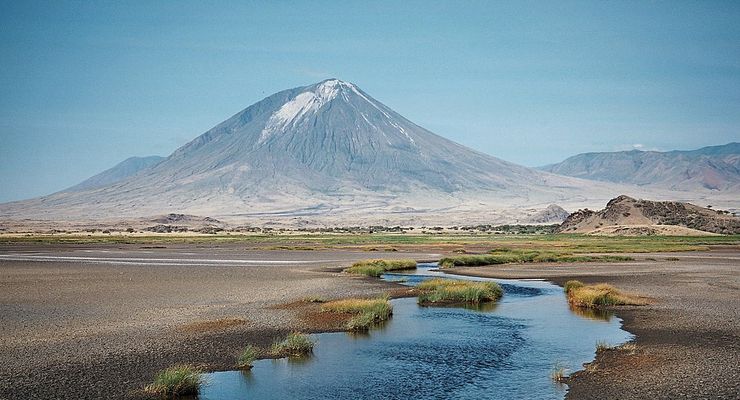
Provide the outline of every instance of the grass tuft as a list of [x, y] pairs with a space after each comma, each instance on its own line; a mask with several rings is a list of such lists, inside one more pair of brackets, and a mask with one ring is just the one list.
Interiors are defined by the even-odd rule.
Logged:
[[566, 368], [562, 367], [555, 367], [551, 372], [550, 376], [553, 381], [557, 383], [563, 383], [567, 378], [567, 373]]
[[389, 319], [392, 314], [392, 306], [387, 297], [375, 299], [348, 299], [332, 301], [324, 304], [322, 307], [322, 312], [330, 312], [354, 314], [347, 324], [347, 329], [351, 331], [367, 331], [374, 325], [385, 320]]
[[456, 266], [474, 266], [491, 265], [513, 263], [526, 263], [549, 262], [561, 263], [588, 262], [613, 262], [630, 261], [634, 259], [628, 256], [612, 255], [579, 255], [568, 252], [500, 248], [489, 251], [489, 254], [475, 255], [467, 255], [448, 257], [442, 258], [439, 262], [440, 268], [450, 268]]
[[618, 305], [644, 305], [648, 303], [638, 296], [624, 293], [610, 285], [606, 284], [586, 285], [578, 281], [567, 281], [565, 289], [567, 298], [569, 303], [574, 306], [580, 307], [595, 308]]
[[351, 267], [345, 269], [345, 272], [356, 274], [360, 274], [374, 277], [378, 277], [388, 271], [411, 269], [416, 268], [417, 264], [415, 260], [407, 259], [392, 260], [376, 259], [369, 260], [365, 260], [354, 263]]
[[480, 282], [437, 278], [421, 282], [416, 288], [423, 292], [418, 296], [418, 301], [420, 305], [465, 303], [472, 304], [477, 304], [483, 302], [498, 300], [503, 294], [502, 288], [496, 282]]
[[307, 335], [297, 332], [292, 332], [283, 341], [274, 343], [271, 348], [270, 354], [275, 357], [299, 357], [307, 355], [311, 353], [313, 349], [314, 343]]
[[569, 293], [574, 290], [582, 288], [585, 285], [581, 282], [576, 280], [570, 280], [565, 283], [564, 288], [565, 293]]
[[253, 362], [256, 360], [258, 352], [256, 348], [252, 345], [248, 345], [242, 352], [239, 356], [237, 360], [237, 367], [240, 369], [249, 369], [253, 366]]
[[599, 352], [613, 349], [615, 347], [613, 346], [612, 346], [605, 341], [597, 341], [596, 346], [596, 351]]
[[202, 371], [191, 365], [177, 365], [159, 372], [155, 377], [153, 382], [145, 387], [145, 391], [151, 395], [163, 397], [173, 397], [187, 395], [197, 395], [200, 386], [203, 382]]

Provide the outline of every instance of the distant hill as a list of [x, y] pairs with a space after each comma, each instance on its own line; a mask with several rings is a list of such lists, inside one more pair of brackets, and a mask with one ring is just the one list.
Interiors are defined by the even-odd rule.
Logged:
[[67, 189], [62, 192], [78, 192], [103, 187], [126, 179], [142, 171], [150, 168], [162, 161], [165, 157], [157, 156], [149, 156], [147, 157], [131, 157], [121, 162], [113, 167], [93, 176], [78, 184]]
[[694, 234], [704, 232], [708, 232], [720, 234], [740, 234], [740, 218], [723, 211], [714, 210], [697, 206], [692, 204], [679, 202], [639, 200], [623, 195], [608, 202], [605, 209], [600, 211], [580, 210], [572, 214], [563, 222], [557, 231], [564, 233], [644, 234]]
[[562, 175], [607, 182], [622, 183], [657, 187], [683, 191], [734, 191], [740, 193], [740, 143], [735, 142], [724, 145], [707, 147], [690, 151], [674, 151], [662, 152], [637, 150], [617, 152], [586, 153], [573, 156], [559, 163], [541, 167], [542, 170]]
[[552, 204], [541, 210], [536, 210], [533, 214], [523, 219], [522, 222], [529, 224], [545, 224], [562, 223], [569, 215], [568, 211], [555, 204]]

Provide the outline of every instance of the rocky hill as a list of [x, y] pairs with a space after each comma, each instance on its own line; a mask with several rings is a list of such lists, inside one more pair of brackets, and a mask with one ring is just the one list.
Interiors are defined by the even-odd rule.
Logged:
[[[708, 232], [720, 234], [740, 234], [740, 219], [729, 212], [700, 207], [692, 204], [679, 202], [639, 200], [623, 195], [608, 202], [606, 208], [600, 211], [595, 211], [583, 209], [573, 213], [563, 222], [558, 231], [562, 233], [603, 233], [626, 234], [690, 234], [694, 231]], [[676, 230], [668, 227], [678, 227]]]
[[551, 204], [544, 209], [538, 210], [534, 210], [534, 213], [522, 221], [528, 224], [546, 224], [561, 223], [570, 215], [568, 211], [555, 204]]

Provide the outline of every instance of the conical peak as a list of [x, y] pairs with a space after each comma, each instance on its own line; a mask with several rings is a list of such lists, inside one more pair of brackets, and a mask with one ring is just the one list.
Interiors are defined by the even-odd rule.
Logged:
[[322, 85], [337, 86], [354, 87], [353, 83], [343, 81], [339, 79], [335, 78], [328, 78], [314, 85]]
[[281, 105], [279, 109], [272, 114], [261, 133], [258, 143], [262, 143], [277, 133], [297, 124], [302, 118], [316, 113], [325, 105], [334, 100], [345, 88], [356, 92], [355, 85], [335, 79], [328, 79], [318, 83], [302, 88], [300, 92], [285, 103]]
[[333, 100], [342, 91], [346, 89], [353, 91], [357, 90], [356, 86], [351, 83], [342, 81], [336, 78], [332, 78], [320, 82], [311, 86], [312, 90], [310, 91], [315, 94], [317, 98], [322, 99], [324, 103]]

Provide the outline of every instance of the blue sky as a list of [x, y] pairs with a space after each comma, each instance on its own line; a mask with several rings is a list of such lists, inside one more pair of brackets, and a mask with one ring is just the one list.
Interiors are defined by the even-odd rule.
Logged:
[[335, 77], [352, 82], [414, 122], [434, 132], [500, 158], [530, 166], [556, 162], [579, 152], [629, 149], [636, 145], [644, 149], [688, 149], [740, 140], [740, 2], [616, 2], [522, 1], [382, 2], [341, 1], [329, 2], [185, 2], [39, 2], [2, 0], [0, 8], [0, 202], [47, 194], [68, 187], [133, 155], [166, 155], [236, 112], [277, 91]]

